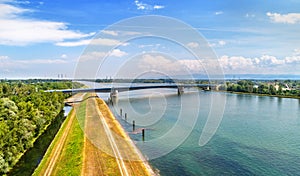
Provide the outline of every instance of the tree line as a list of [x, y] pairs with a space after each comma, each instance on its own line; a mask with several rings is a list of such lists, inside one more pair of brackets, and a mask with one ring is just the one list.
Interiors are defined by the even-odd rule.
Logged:
[[258, 81], [244, 80], [240, 80], [236, 82], [226, 82], [226, 84], [221, 86], [218, 90], [223, 90], [233, 92], [251, 93], [268, 95], [294, 97], [300, 97], [300, 81], [293, 81], [289, 80], [281, 81]]
[[0, 175], [7, 173], [17, 162], [24, 152], [33, 146], [35, 140], [45, 131], [47, 127], [64, 107], [64, 99], [70, 95], [57, 92], [51, 93], [42, 92], [48, 89], [66, 89], [74, 87], [77, 88], [81, 86], [78, 82], [74, 84], [69, 81], [52, 82], [48, 81], [47, 82], [35, 81], [34, 80], [29, 82], [19, 81], [1, 81], [0, 84]]

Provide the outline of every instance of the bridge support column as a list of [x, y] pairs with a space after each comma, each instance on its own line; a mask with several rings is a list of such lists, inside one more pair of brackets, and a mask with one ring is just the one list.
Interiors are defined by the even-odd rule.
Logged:
[[184, 87], [178, 87], [177, 91], [178, 95], [180, 95], [184, 93]]
[[112, 90], [112, 92], [110, 94], [110, 100], [112, 104], [113, 105], [117, 105], [118, 101], [118, 90]]
[[118, 90], [112, 90], [111, 94], [110, 92], [110, 97], [111, 99], [116, 98], [117, 98], [118, 94]]

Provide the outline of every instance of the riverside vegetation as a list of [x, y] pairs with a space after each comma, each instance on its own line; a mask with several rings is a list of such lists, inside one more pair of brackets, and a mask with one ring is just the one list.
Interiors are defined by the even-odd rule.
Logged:
[[76, 88], [81, 87], [81, 84], [68, 81], [42, 80], [11, 81], [2, 80], [0, 83], [0, 175], [8, 173], [12, 167], [16, 164], [21, 157], [28, 149], [32, 148], [36, 140], [47, 128], [62, 110], [64, 106], [64, 99], [71, 95], [56, 92], [52, 93], [45, 93], [44, 90], [51, 89], [66, 89], [74, 87]]
[[283, 80], [277, 81], [279, 80], [269, 81], [258, 81], [244, 80], [241, 80], [237, 81], [229, 81], [218, 89], [220, 90], [241, 93], [246, 93], [262, 95], [273, 96], [281, 97], [296, 98], [300, 98], [300, 81], [298, 80]]

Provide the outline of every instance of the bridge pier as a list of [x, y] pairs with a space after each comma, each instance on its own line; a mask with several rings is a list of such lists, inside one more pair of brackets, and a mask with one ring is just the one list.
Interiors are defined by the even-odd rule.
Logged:
[[113, 89], [110, 94], [110, 98], [113, 99], [113, 98], [117, 98], [118, 94], [118, 90], [114, 89]]
[[110, 94], [110, 98], [109, 99], [112, 104], [112, 105], [116, 105], [118, 102], [118, 90], [114, 89], [113, 88]]
[[184, 87], [178, 87], [177, 91], [178, 95], [180, 95], [184, 93]]

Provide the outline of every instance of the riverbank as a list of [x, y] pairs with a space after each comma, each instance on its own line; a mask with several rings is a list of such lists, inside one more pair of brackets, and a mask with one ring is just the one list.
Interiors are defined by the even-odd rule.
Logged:
[[[137, 155], [138, 163], [139, 164], [140, 164], [147, 174], [154, 175], [158, 175], [156, 172], [155, 174], [152, 168], [149, 164], [146, 159], [137, 147], [133, 142], [129, 136], [125, 131], [125, 130], [118, 121], [110, 110], [108, 106], [105, 102], [105, 101], [99, 98], [97, 99], [98, 103], [98, 106], [102, 114], [108, 118], [109, 118], [113, 121], [114, 125], [115, 123], [114, 128], [115, 126], [114, 130], [115, 130], [117, 134], [121, 135], [128, 144], [132, 151], [131, 151], [132, 153]], [[126, 159], [136, 159], [135, 157], [129, 156], [131, 157]], [[132, 161], [135, 162], [137, 161]]]
[[140, 152], [133, 143], [123, 128], [113, 115], [105, 102], [94, 94], [90, 94], [88, 99], [86, 101], [86, 116], [84, 128], [85, 133], [84, 146], [84, 159], [82, 175], [152, 175], [156, 175], [148, 163], [143, 157]]
[[300, 99], [300, 97], [293, 96], [279, 95], [262, 94], [254, 93], [242, 92], [228, 91], [215, 91], [218, 92], [223, 92], [236, 94], [245, 95], [250, 95], [263, 96], [272, 97], [285, 98]]

